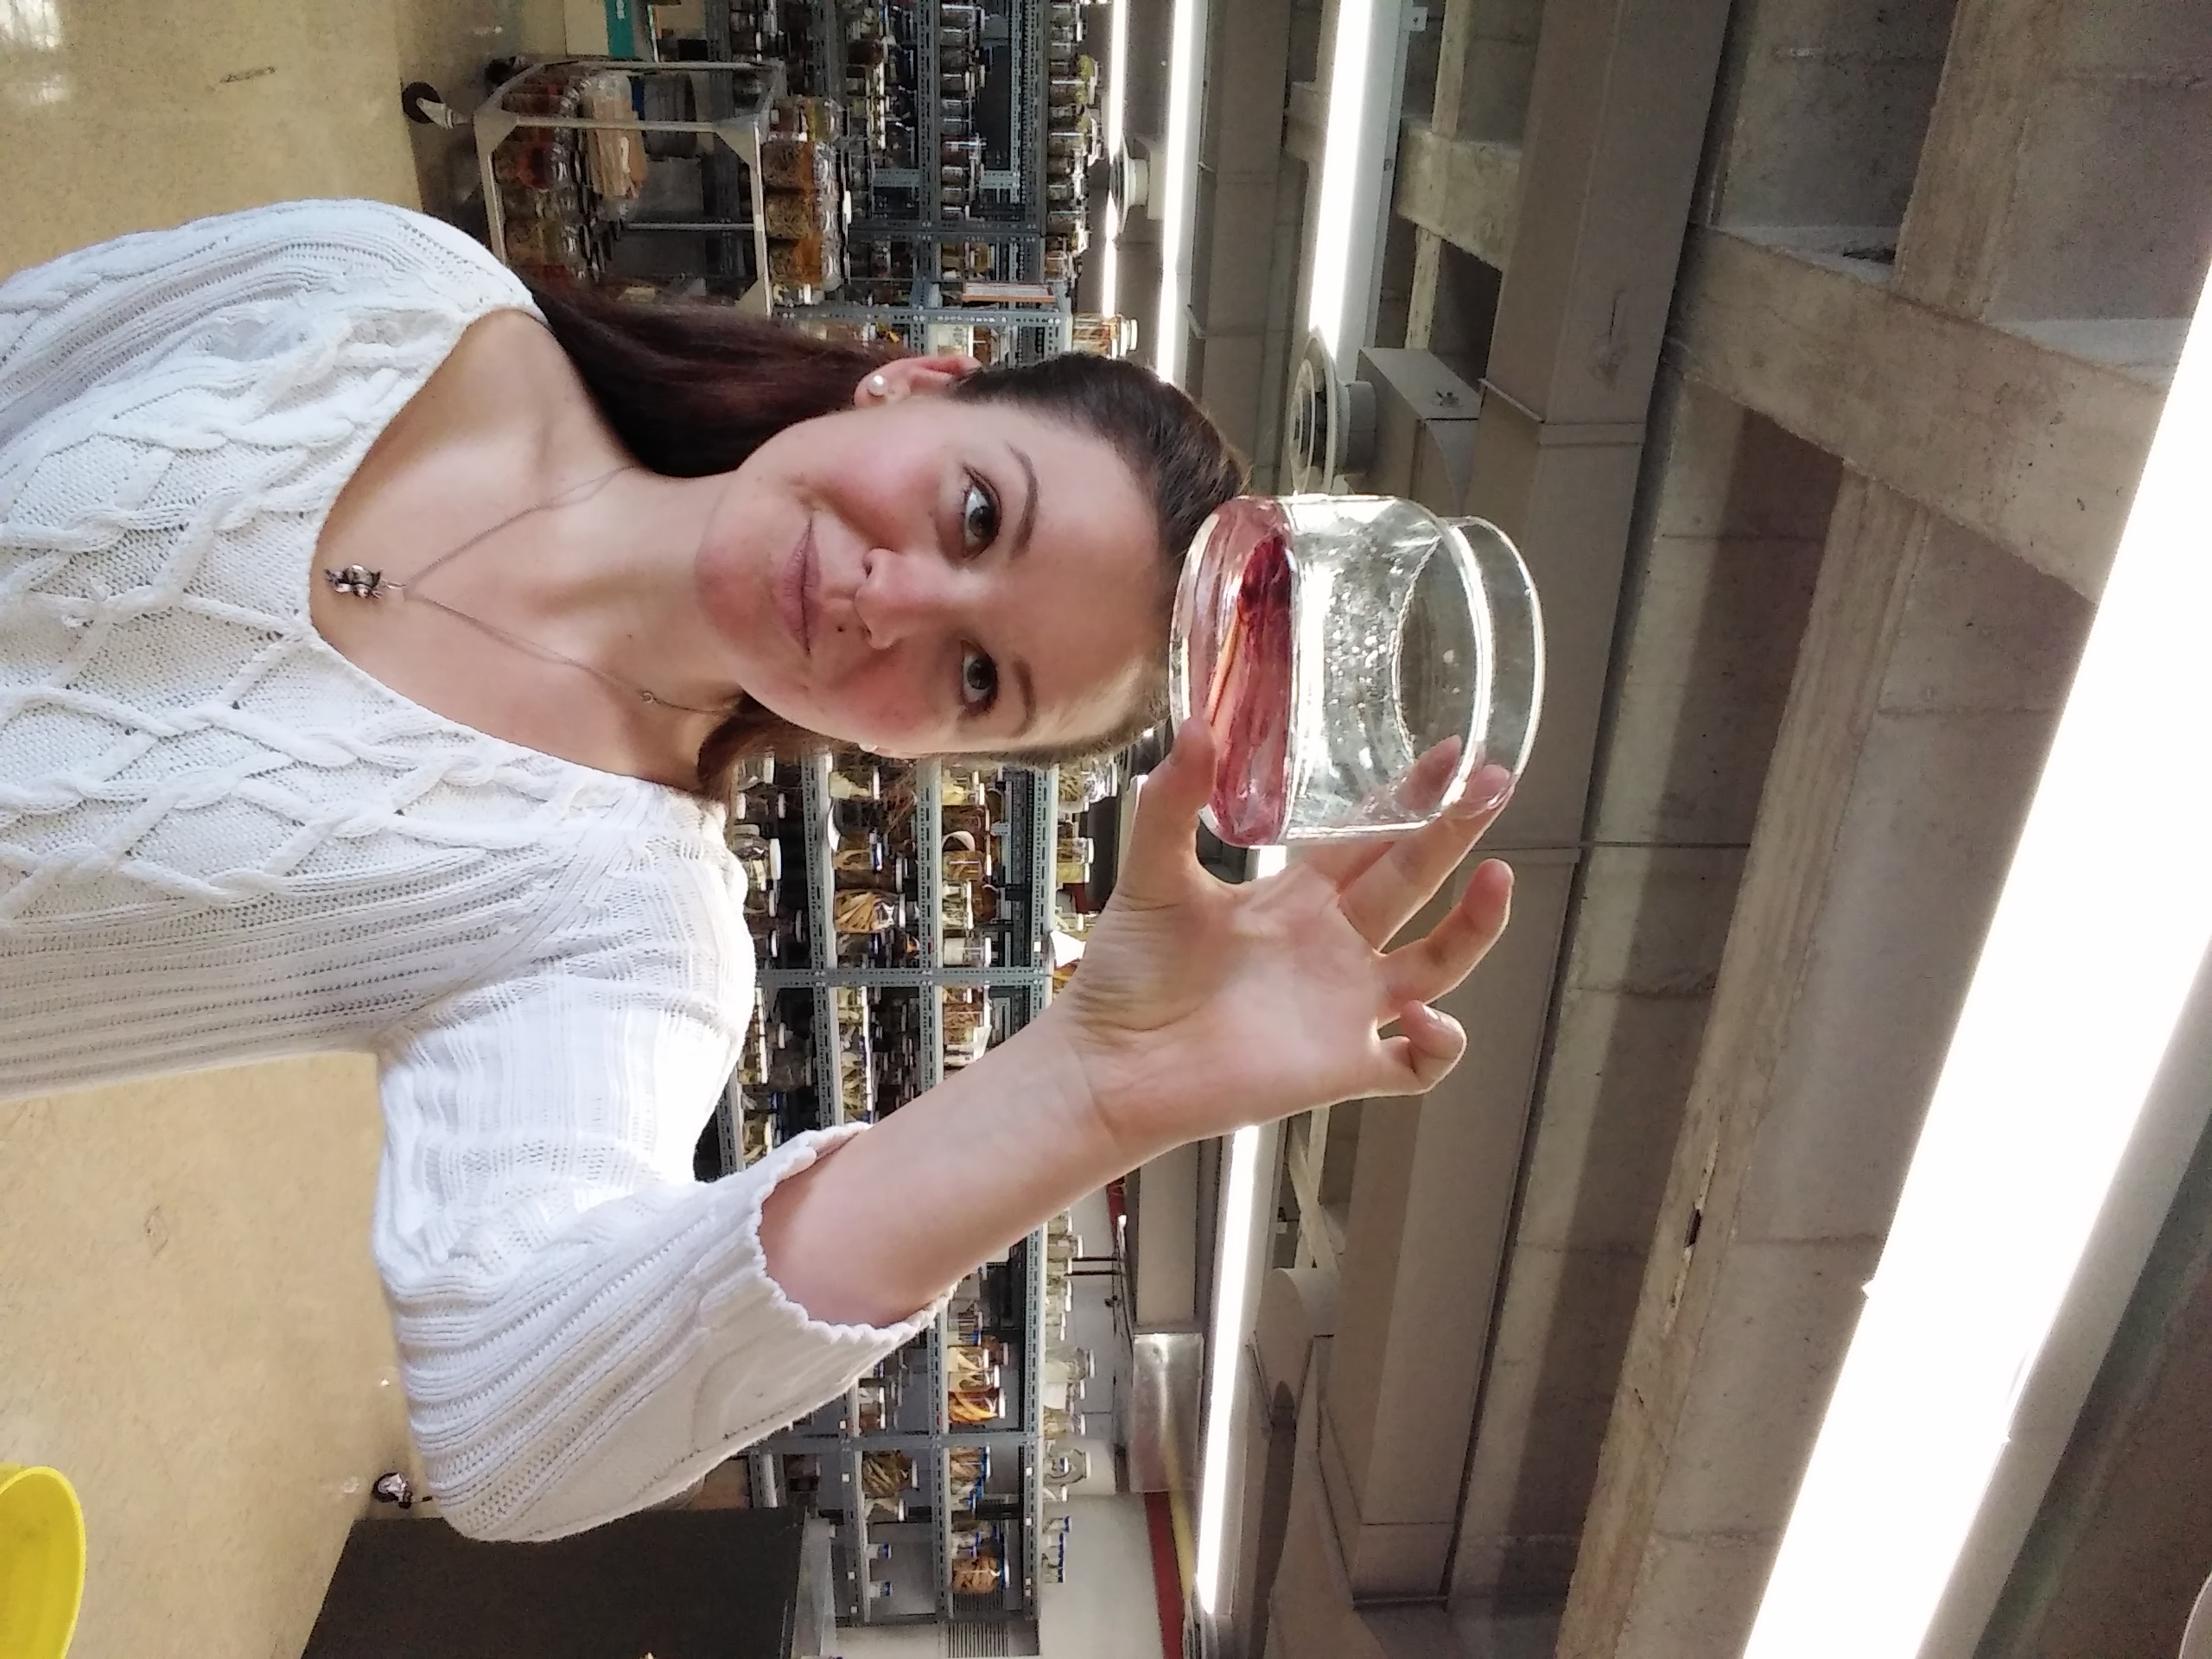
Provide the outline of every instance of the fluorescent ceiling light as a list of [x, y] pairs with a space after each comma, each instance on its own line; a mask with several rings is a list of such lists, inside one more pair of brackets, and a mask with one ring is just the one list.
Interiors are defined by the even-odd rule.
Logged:
[[1120, 156], [1125, 140], [1126, 73], [1128, 47], [1128, 9], [1131, 0], [1111, 0], [1109, 24], [1109, 68], [1105, 92], [1104, 142], [1109, 156]]
[[1153, 181], [1160, 226], [1161, 276], [1153, 366], [1164, 379], [1180, 385], [1187, 325], [1185, 309], [1192, 209], [1197, 167], [1197, 103], [1204, 76], [1204, 0], [1174, 0], [1172, 16], [1167, 120], [1161, 172]]
[[1103, 208], [1103, 235], [1100, 257], [1100, 311], [1109, 317], [1118, 315], [1119, 249], [1120, 214], [1116, 206], [1110, 199]]
[[1313, 277], [1309, 294], [1308, 321], [1334, 355], [1346, 330], [1345, 301], [1354, 227], [1363, 174], [1361, 152], [1376, 0], [1340, 0], [1332, 48], [1321, 187], [1315, 236]]
[[[2212, 935], [2212, 865], [2188, 851], [2212, 834], [2212, 775], [2196, 757], [2212, 693], [2212, 662], [2201, 637], [2212, 607], [2212, 500], [2202, 461], [2212, 446], [2212, 324], [2200, 302], [2084, 652], [1936, 1088], [1893, 1223], [1760, 1607], [1746, 1659], [1912, 1659], [1921, 1648], [2006, 1440], [2013, 1414], [2067, 1292]], [[2150, 845], [2174, 849], [2174, 856], [2138, 857], [2108, 850]]]
[[[1106, 151], [1117, 168], [1125, 164], [1126, 125], [1125, 122], [1128, 50], [1128, 10], [1132, 0], [1110, 0], [1109, 62], [1105, 91], [1104, 142]], [[1109, 316], [1118, 315], [1120, 209], [1110, 198], [1104, 210], [1103, 243], [1100, 261], [1102, 313]]]
[[1307, 319], [1332, 356], [1340, 357], [1355, 325], [1348, 314], [1351, 276], [1356, 264], [1363, 270], [1373, 264], [1372, 231], [1382, 155], [1371, 140], [1370, 99], [1373, 87], [1376, 0], [1339, 0], [1332, 52], [1321, 183], [1314, 237]]
[[1196, 1595], [1201, 1612], [1212, 1616], [1220, 1601], [1236, 1389], [1243, 1349], [1244, 1312], [1251, 1281], [1253, 1231], [1258, 1198], [1258, 1171], [1262, 1132], [1256, 1126], [1238, 1129], [1230, 1140], [1228, 1178], [1223, 1203], [1211, 1333], [1206, 1351], [1208, 1377], [1195, 1573]]
[[[1229, 1172], [1223, 1200], [1211, 1333], [1206, 1351], [1208, 1392], [1202, 1458], [1195, 1586], [1200, 1610], [1211, 1617], [1219, 1604], [1228, 1521], [1227, 1509], [1236, 1392], [1254, 1278], [1254, 1250], [1262, 1221], [1259, 1172], [1263, 1146], [1263, 1130], [1253, 1126], [1238, 1131], [1230, 1140]], [[1287, 849], [1277, 845], [1255, 849], [1253, 873], [1255, 880], [1281, 871], [1287, 864]]]

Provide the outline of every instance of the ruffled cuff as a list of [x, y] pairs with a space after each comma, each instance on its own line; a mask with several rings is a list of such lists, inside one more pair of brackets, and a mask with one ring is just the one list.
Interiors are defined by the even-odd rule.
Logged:
[[951, 1291], [898, 1324], [879, 1326], [817, 1320], [770, 1276], [759, 1235], [763, 1203], [777, 1185], [866, 1127], [855, 1125], [801, 1135], [748, 1169], [690, 1192], [673, 1233], [648, 1254], [664, 1261], [690, 1255], [689, 1266], [665, 1278], [641, 1263], [603, 1287], [604, 1298], [632, 1304], [550, 1367], [526, 1407], [489, 1421], [477, 1416], [441, 1457], [416, 1430], [446, 1518], [460, 1530], [481, 1537], [541, 1541], [573, 1534], [676, 1497], [721, 1460], [811, 1414], [897, 1349], [930, 1328]]

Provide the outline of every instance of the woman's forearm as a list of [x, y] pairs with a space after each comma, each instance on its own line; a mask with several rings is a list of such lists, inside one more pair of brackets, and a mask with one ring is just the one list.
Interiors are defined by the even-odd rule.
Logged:
[[907, 1318], [969, 1272], [1149, 1154], [1129, 1147], [1105, 1130], [1081, 1066], [1051, 1010], [1044, 1018], [799, 1173], [781, 1182], [764, 1204], [760, 1236], [771, 1274], [788, 1296], [818, 1320], [887, 1325]]

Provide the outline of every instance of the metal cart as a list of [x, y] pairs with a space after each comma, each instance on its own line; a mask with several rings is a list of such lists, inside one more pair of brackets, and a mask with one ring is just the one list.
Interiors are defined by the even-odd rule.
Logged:
[[551, 282], [643, 283], [671, 294], [705, 294], [763, 317], [771, 312], [770, 249], [760, 155], [773, 104], [785, 90], [781, 64], [738, 61], [654, 64], [613, 59], [567, 59], [535, 66], [499, 86], [473, 119], [493, 251], [517, 270]]

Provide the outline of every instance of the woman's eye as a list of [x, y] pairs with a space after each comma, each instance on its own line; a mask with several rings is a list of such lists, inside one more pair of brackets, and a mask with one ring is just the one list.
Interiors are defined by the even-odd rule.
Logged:
[[1000, 512], [997, 499], [986, 484], [971, 478], [963, 499], [961, 527], [963, 554], [972, 557], [988, 548], [996, 539], [1000, 527]]
[[970, 712], [981, 712], [987, 709], [995, 702], [998, 690], [998, 671], [993, 658], [972, 647], [963, 647], [961, 672], [961, 696], [963, 703]]

